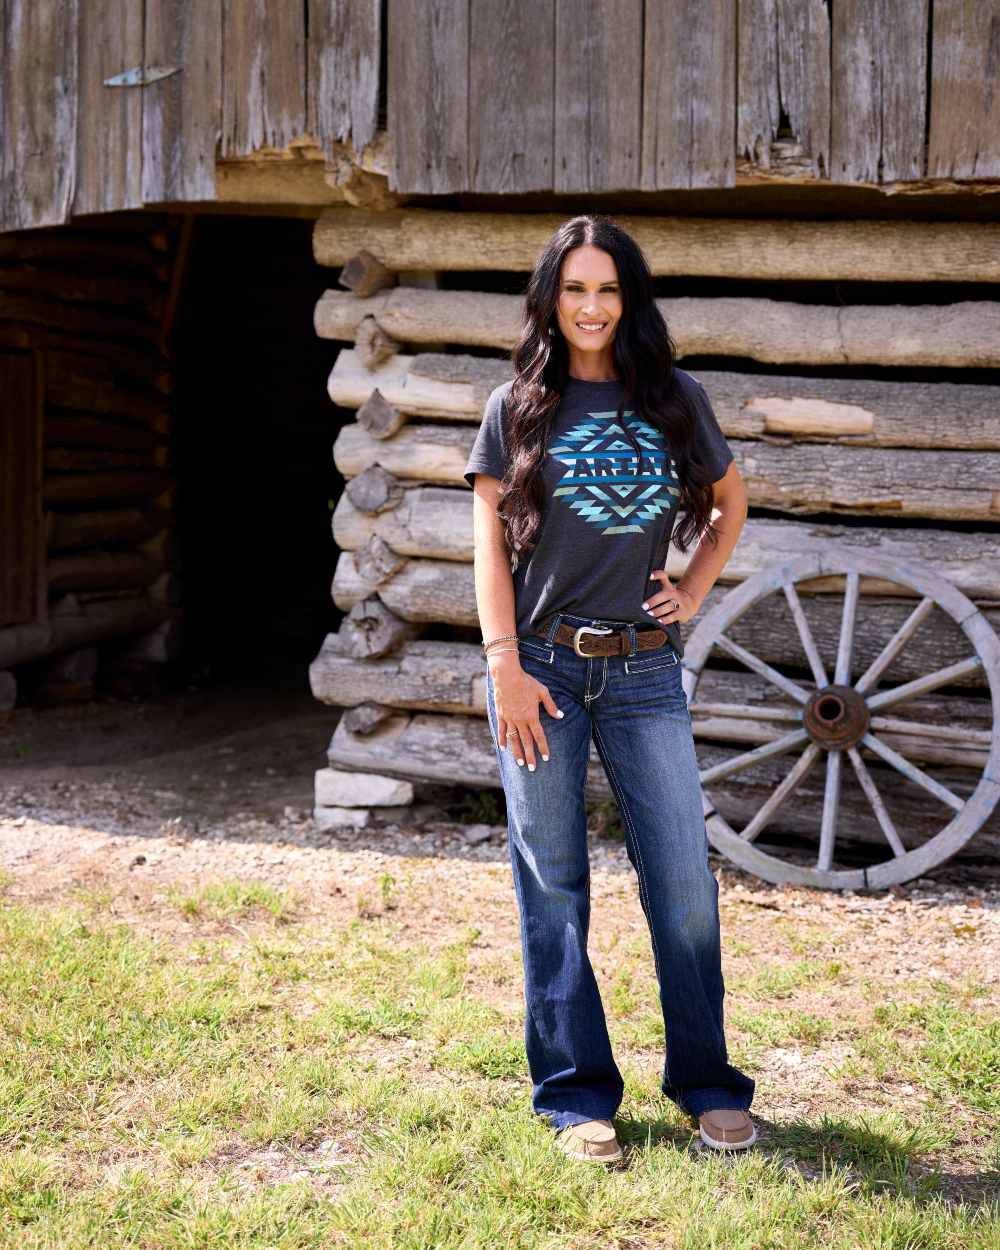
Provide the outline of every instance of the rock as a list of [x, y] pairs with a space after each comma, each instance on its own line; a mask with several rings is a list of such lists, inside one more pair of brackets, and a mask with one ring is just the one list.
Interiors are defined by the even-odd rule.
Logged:
[[348, 771], [327, 767], [315, 771], [315, 800], [318, 807], [406, 806], [413, 802], [413, 784], [408, 781], [373, 773]]

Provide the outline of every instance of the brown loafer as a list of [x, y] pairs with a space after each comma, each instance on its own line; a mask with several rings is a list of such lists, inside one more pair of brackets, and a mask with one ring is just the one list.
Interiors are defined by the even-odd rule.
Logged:
[[572, 1158], [594, 1163], [610, 1163], [623, 1159], [623, 1153], [611, 1121], [606, 1119], [593, 1119], [581, 1123], [568, 1125], [558, 1132], [555, 1139], [558, 1147]]
[[699, 1118], [700, 1137], [704, 1144], [714, 1149], [725, 1150], [744, 1149], [753, 1145], [757, 1139], [756, 1129], [747, 1113], [742, 1110], [718, 1109], [705, 1112]]

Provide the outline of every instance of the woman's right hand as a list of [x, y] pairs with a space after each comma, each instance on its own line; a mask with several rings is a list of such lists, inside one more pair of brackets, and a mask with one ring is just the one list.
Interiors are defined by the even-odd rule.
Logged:
[[549, 759], [549, 750], [545, 734], [539, 719], [538, 706], [540, 701], [552, 716], [560, 718], [564, 715], [557, 707], [547, 687], [523, 669], [517, 652], [511, 651], [489, 658], [498, 724], [498, 737], [501, 748], [510, 745], [520, 766], [527, 760], [529, 771], [534, 771], [536, 764], [536, 746], [544, 761]]

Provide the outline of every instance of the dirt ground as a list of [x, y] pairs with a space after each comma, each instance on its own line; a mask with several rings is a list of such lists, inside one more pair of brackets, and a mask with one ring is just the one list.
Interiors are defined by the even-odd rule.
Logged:
[[[380, 908], [380, 881], [387, 872], [404, 885], [405, 905], [393, 914], [408, 936], [444, 943], [473, 923], [484, 933], [486, 951], [517, 948], [519, 934], [504, 829], [458, 819], [445, 791], [423, 791], [412, 824], [319, 832], [311, 818], [314, 769], [322, 766], [337, 712], [316, 702], [300, 679], [208, 690], [189, 689], [141, 700], [102, 699], [64, 709], [20, 709], [0, 727], [0, 868], [13, 875], [5, 894], [11, 900], [49, 904], [100, 893], [115, 917], [144, 932], [184, 942], [215, 933], [225, 924], [169, 905], [168, 889], [243, 878], [268, 882], [295, 897], [297, 914], [337, 923]], [[983, 1011], [1000, 1006], [1000, 883], [967, 880], [960, 869], [939, 868], [932, 877], [871, 896], [772, 886], [715, 859], [720, 884], [727, 980], [810, 956], [789, 934], [823, 932], [822, 959], [836, 958], [853, 972], [843, 985], [802, 986], [790, 1004], [802, 1011], [835, 1017], [842, 1000], [858, 1010], [860, 977], [980, 983]], [[818, 1047], [774, 1046], [761, 1057], [757, 1103], [765, 1122], [844, 1113], [844, 1089], [830, 1074], [851, 1046], [833, 1041]], [[592, 953], [599, 978], [613, 974], [617, 938], [645, 931], [635, 880], [621, 842], [596, 836], [592, 842]], [[911, 1086], [859, 1081], [849, 1092], [854, 1105], [899, 1109], [915, 1094]], [[950, 1177], [960, 1191], [976, 1170], [971, 1155]], [[984, 1125], [983, 1148], [987, 1149], [993, 1127]]]

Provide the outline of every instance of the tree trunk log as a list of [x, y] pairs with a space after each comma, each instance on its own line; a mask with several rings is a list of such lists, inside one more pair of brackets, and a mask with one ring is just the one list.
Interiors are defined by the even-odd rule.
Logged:
[[84, 610], [55, 612], [48, 621], [0, 629], [0, 668], [10, 668], [45, 655], [54, 654], [93, 642], [153, 629], [169, 616], [167, 608], [144, 594], [89, 604]]
[[[311, 691], [318, 700], [339, 707], [377, 705], [399, 709], [486, 715], [486, 671], [481, 649], [469, 643], [416, 639], [377, 659], [358, 664], [341, 634], [328, 634], [309, 671]], [[793, 722], [775, 719], [774, 687], [753, 672], [710, 669], [703, 671], [691, 709], [696, 738], [752, 746], [771, 741], [792, 726]], [[991, 700], [971, 695], [928, 695], [908, 701], [897, 718], [946, 729], [961, 725], [964, 739], [976, 739], [978, 745], [964, 746], [949, 739], [879, 728], [879, 737], [913, 760], [983, 769], [986, 762], [991, 721]], [[746, 717], [719, 714], [720, 705], [747, 708]]]
[[[995, 386], [971, 383], [887, 381], [883, 379], [760, 374], [700, 369], [694, 375], [704, 384], [724, 434], [732, 438], [832, 442], [844, 445], [981, 450], [1000, 449], [1000, 417]], [[352, 349], [340, 351], [327, 383], [331, 398], [341, 406], [359, 408], [377, 387], [390, 386], [385, 399], [404, 413], [479, 423], [490, 391], [514, 376], [509, 361], [453, 354], [399, 355], [379, 373], [365, 370]]]
[[[394, 613], [413, 623], [449, 623], [462, 626], [479, 626], [472, 566], [452, 560], [410, 560], [388, 581], [375, 586], [359, 577], [350, 552], [344, 552], [338, 561], [333, 584], [334, 603], [344, 610], [373, 593]], [[794, 656], [796, 669], [808, 670], [799, 637], [783, 596], [775, 595], [746, 614], [726, 630], [727, 636], [773, 665], [787, 666]], [[925, 622], [892, 665], [892, 681], [908, 680], [971, 655], [971, 646], [956, 624], [937, 609], [932, 624]], [[914, 600], [901, 597], [865, 596], [859, 602], [852, 671], [859, 676], [913, 608]], [[799, 588], [819, 651], [828, 658], [836, 652], [842, 606], [839, 597], [826, 594], [808, 595], [802, 583]], [[716, 585], [708, 595], [699, 613], [682, 628], [686, 638], [728, 588]], [[956, 685], [980, 686], [986, 684], [982, 670], [956, 678]], [[1000, 625], [1000, 607], [984, 607], [984, 616], [996, 630]]]
[[[865, 364], [899, 367], [996, 368], [1000, 363], [1000, 302], [968, 300], [941, 305], [817, 305], [757, 298], [723, 296], [662, 298], [656, 301], [671, 330], [679, 356], [708, 355], [743, 357], [773, 364], [798, 363], [839, 366]], [[332, 288], [322, 295], [314, 313], [314, 325], [320, 338], [354, 341], [365, 317], [373, 317], [383, 332], [402, 343], [442, 342], [512, 351], [519, 337], [524, 297], [490, 292], [423, 289], [399, 286], [364, 299]]]
[[[1000, 601], [1000, 544], [995, 533], [973, 533], [926, 529], [878, 528], [771, 519], [748, 518], [733, 553], [721, 574], [721, 581], [738, 582], [770, 566], [779, 551], [786, 559], [839, 544], [903, 562], [918, 561], [929, 563], [970, 597]], [[375, 535], [402, 556], [473, 561], [472, 494], [429, 486], [406, 489], [396, 508], [371, 515], [356, 508], [346, 492], [337, 501], [332, 520], [334, 540], [343, 551], [357, 551]], [[672, 578], [681, 576], [694, 552], [681, 553], [672, 547], [668, 551], [667, 570]], [[896, 584], [863, 577], [862, 590], [866, 593], [908, 593]], [[821, 582], [827, 588], [844, 579], [830, 579]], [[387, 465], [388, 472], [395, 476], [395, 466]]]
[[[853, 447], [812, 443], [782, 443], [734, 439], [728, 441], [748, 490], [750, 504], [800, 515], [826, 512], [1000, 522], [1000, 451], [915, 450], [885, 447]], [[335, 464], [346, 477], [376, 462], [399, 478], [447, 480], [465, 485], [462, 474], [477, 431], [473, 429], [454, 431], [443, 426], [407, 425], [391, 439], [373, 439], [356, 423], [342, 426], [334, 446]]]
[[[888, 220], [808, 221], [625, 214], [615, 217], [645, 252], [652, 274], [772, 280], [848, 280], [868, 282], [1000, 281], [1000, 226], [996, 223]], [[405, 207], [377, 214], [340, 207], [326, 209], [316, 220], [312, 247], [318, 265], [345, 265], [360, 249], [367, 249], [390, 269], [430, 268], [454, 271], [531, 271], [542, 248], [565, 219], [558, 213], [452, 211]]]
[[[479, 788], [501, 788], [495, 749], [487, 721], [480, 717], [420, 713], [391, 716], [372, 732], [358, 736], [340, 719], [328, 747], [328, 762], [333, 768], [371, 772], [408, 779], [440, 782]], [[926, 792], [895, 785], [896, 773], [873, 764], [871, 774], [884, 797], [907, 849], [914, 848], [939, 832], [951, 817], [926, 801]], [[768, 798], [791, 765], [784, 757], [762, 761], [746, 784], [711, 785], [707, 788], [719, 811], [731, 824], [741, 827]], [[762, 849], [775, 833], [797, 834], [817, 843], [823, 800], [823, 768], [816, 767], [803, 780], [794, 800], [783, 805], [758, 842]], [[838, 843], [885, 847], [885, 841], [860, 786], [843, 786], [840, 824], [845, 836]], [[963, 856], [1000, 860], [1000, 821], [995, 811], [987, 823], [959, 854]], [[589, 752], [584, 795], [589, 800], [609, 800], [612, 796], [603, 767], [592, 743]], [[977, 777], [968, 770], [949, 770], [947, 784], [958, 793], [972, 792]], [[704, 769], [736, 752], [698, 745], [699, 766]]]

